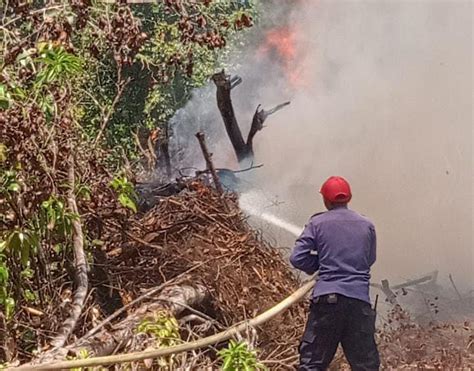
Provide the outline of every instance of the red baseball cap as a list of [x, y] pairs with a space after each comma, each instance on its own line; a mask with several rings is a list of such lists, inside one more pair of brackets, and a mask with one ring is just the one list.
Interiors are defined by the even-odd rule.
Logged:
[[320, 192], [325, 199], [331, 202], [336, 203], [346, 203], [350, 201], [352, 196], [350, 186], [348, 182], [343, 177], [337, 176], [332, 176], [326, 180], [321, 187]]

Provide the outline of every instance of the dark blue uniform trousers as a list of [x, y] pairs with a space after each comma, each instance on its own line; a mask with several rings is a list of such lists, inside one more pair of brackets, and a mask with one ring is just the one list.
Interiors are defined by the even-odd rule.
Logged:
[[380, 365], [379, 355], [374, 338], [376, 313], [371, 307], [369, 303], [339, 295], [332, 294], [314, 298], [310, 307], [310, 311], [305, 330], [300, 346], [300, 371], [313, 371], [326, 370], [333, 358], [340, 342], [344, 353], [353, 371], [378, 370]]

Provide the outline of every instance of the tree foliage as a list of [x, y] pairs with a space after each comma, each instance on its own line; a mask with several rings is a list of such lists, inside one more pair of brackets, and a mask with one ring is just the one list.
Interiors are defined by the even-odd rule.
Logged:
[[266, 370], [266, 367], [257, 361], [257, 352], [249, 346], [248, 342], [242, 341], [238, 342], [232, 339], [229, 342], [228, 347], [220, 350], [218, 354], [222, 362], [222, 371], [236, 371], [240, 370], [251, 371]]
[[[72, 223], [79, 220], [85, 233], [85, 247], [90, 251], [100, 241], [101, 231], [98, 221], [110, 220], [119, 223], [136, 210], [136, 196], [133, 190], [133, 173], [122, 168], [131, 160], [145, 154], [154, 160], [146, 163], [150, 169], [156, 166], [156, 150], [166, 139], [166, 123], [176, 110], [186, 102], [192, 89], [205, 83], [225, 56], [229, 46], [238, 36], [239, 31], [251, 26], [251, 16], [254, 10], [248, 2], [195, 1], [189, 2], [166, 0], [155, 4], [127, 5], [88, 0], [74, 0], [67, 2], [11, 1], [1, 3], [0, 40], [0, 307], [7, 324], [6, 331], [26, 357], [48, 340], [43, 331], [56, 332], [65, 316], [57, 304], [61, 299], [55, 285], [74, 287], [69, 277], [74, 269], [72, 249]], [[40, 330], [29, 325], [24, 307], [34, 307], [49, 318]], [[71, 188], [78, 204], [79, 214], [69, 209], [67, 201]], [[73, 164], [76, 181], [73, 188], [68, 180], [68, 170]]]

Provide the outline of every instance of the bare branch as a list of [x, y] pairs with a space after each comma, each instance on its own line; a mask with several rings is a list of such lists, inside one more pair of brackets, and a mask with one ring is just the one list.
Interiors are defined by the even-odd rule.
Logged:
[[254, 115], [252, 121], [251, 127], [249, 132], [246, 144], [252, 154], [253, 152], [253, 139], [257, 132], [263, 129], [263, 124], [268, 117], [272, 114], [280, 110], [291, 103], [288, 101], [278, 105], [267, 111], [263, 109], [260, 109], [261, 105], [258, 105]]
[[231, 90], [237, 86], [243, 81], [241, 77], [237, 76], [235, 76], [231, 78], [230, 83], [230, 88]]
[[255, 165], [251, 164], [251, 165], [244, 169], [233, 171], [233, 173], [240, 173], [263, 167], [263, 164]]
[[117, 88], [117, 92], [111, 104], [108, 108], [104, 107], [101, 108], [103, 118], [102, 121], [101, 126], [97, 135], [94, 141], [94, 145], [98, 144], [114, 112], [117, 105], [121, 98], [126, 87], [131, 80], [130, 78], [123, 80], [122, 77], [122, 68], [120, 65], [117, 67], [118, 79], [116, 86]]
[[381, 285], [382, 290], [385, 294], [389, 302], [394, 305], [397, 304], [396, 294], [392, 291], [389, 285], [389, 283], [387, 279], [383, 280], [382, 281], [382, 287]]
[[282, 103], [278, 105], [267, 111], [264, 111], [265, 115], [265, 119], [270, 115], [274, 113], [275, 113], [291, 103], [292, 102], [289, 101]]

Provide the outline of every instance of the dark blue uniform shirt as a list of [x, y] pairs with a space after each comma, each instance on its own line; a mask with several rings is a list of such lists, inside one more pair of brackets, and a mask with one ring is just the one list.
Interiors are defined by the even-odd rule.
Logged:
[[334, 293], [361, 300], [370, 303], [369, 291], [370, 269], [376, 259], [376, 237], [374, 225], [369, 219], [345, 207], [340, 207], [312, 216], [301, 235], [297, 240], [289, 261], [294, 267], [309, 274], [314, 274], [319, 268], [319, 278], [313, 291], [313, 297]]

